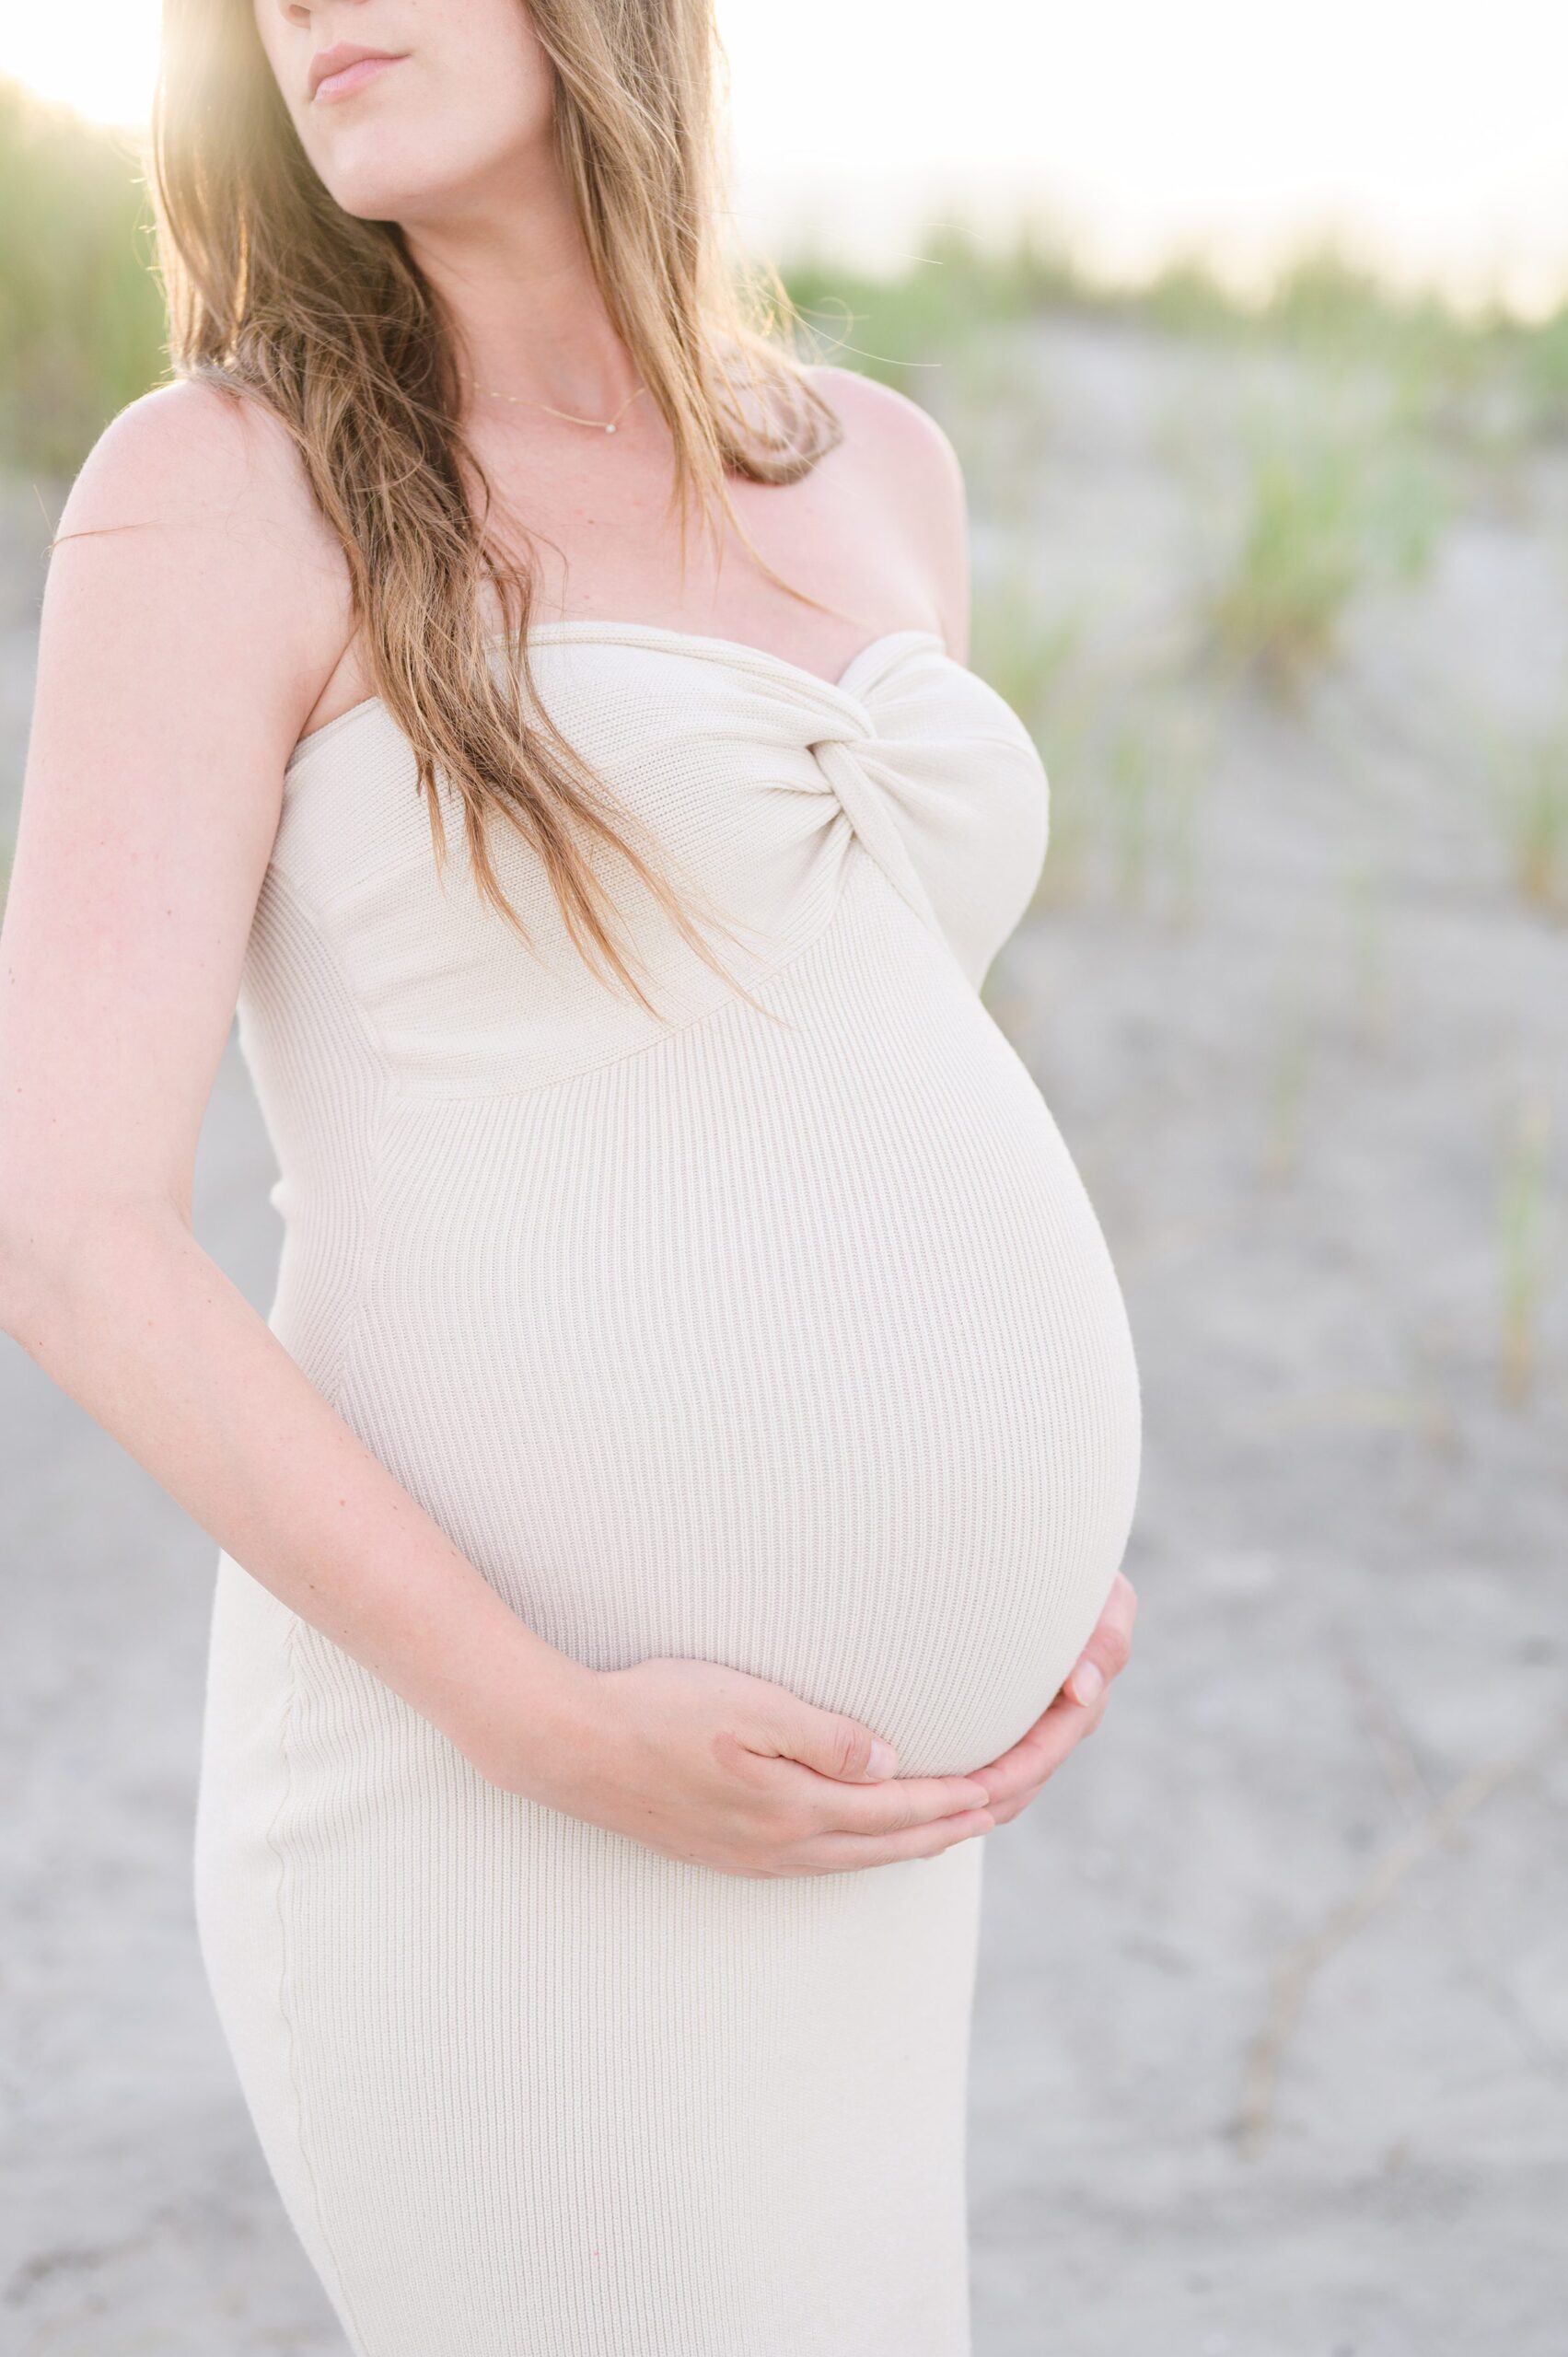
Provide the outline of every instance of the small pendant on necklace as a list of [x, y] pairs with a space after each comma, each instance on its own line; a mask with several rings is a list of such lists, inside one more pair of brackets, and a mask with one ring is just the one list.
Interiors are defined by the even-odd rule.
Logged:
[[612, 434], [616, 432], [617, 428], [615, 423], [608, 423], [605, 427], [606, 434]]

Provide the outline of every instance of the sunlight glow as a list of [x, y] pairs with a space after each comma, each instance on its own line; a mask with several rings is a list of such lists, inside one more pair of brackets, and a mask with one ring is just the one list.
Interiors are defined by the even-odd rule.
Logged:
[[67, 104], [91, 120], [108, 124], [138, 125], [145, 120], [153, 91], [159, 10], [157, 0], [53, 0], [51, 6], [8, 11], [0, 26], [0, 72], [27, 84], [44, 98]]
[[[773, 249], [813, 222], [837, 248], [884, 261], [906, 254], [933, 211], [1000, 218], [1031, 204], [1067, 227], [1080, 251], [1109, 271], [1133, 273], [1176, 253], [1202, 252], [1242, 279], [1289, 248], [1333, 235], [1398, 275], [1437, 277], [1461, 293], [1497, 285], [1526, 306], [1568, 277], [1568, 145], [1561, 128], [1561, 93], [1568, 84], [1568, 12], [1560, 0], [1491, 0], [1486, 11], [1433, 9], [1425, 0], [1320, 0], [1310, 15], [1260, 7], [1255, 0], [1109, 0], [1098, 8], [1042, 9], [1037, 0], [799, 0], [785, 13], [750, 0], [717, 0], [731, 65], [739, 214], [751, 243]], [[144, 121], [153, 84], [159, 0], [55, 0], [0, 20], [0, 70], [98, 121], [133, 125]]]

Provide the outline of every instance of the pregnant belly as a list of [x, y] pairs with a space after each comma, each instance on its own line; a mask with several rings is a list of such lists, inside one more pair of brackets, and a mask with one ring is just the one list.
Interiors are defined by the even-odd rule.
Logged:
[[1129, 1535], [1140, 1457], [1138, 1383], [1122, 1300], [1098, 1222], [1056, 1125], [1026, 1068], [935, 944], [910, 939], [897, 991], [869, 943], [839, 926], [765, 989], [778, 1025], [737, 1005], [642, 1054], [522, 1098], [399, 1109], [340, 1399], [348, 1419], [534, 1627], [577, 1659], [606, 1668], [660, 1653], [696, 1655], [746, 1669], [865, 1721], [895, 1745], [906, 1773], [971, 1769], [1016, 1740], [1054, 1694], [1095, 1621]]

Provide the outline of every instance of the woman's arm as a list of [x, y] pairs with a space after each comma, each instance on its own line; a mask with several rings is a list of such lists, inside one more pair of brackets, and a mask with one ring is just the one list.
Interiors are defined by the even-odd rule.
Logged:
[[187, 385], [137, 405], [110, 429], [72, 492], [48, 581], [22, 819], [0, 958], [0, 1291], [6, 1324], [41, 1366], [134, 1455], [239, 1561], [460, 1741], [480, 1739], [501, 1653], [509, 1681], [522, 1673], [546, 1739], [562, 1738], [575, 1694], [570, 1665], [510, 1625], [513, 1616], [314, 1391], [261, 1318], [192, 1239], [188, 1216], [197, 1133], [233, 1012], [249, 927], [278, 819], [284, 763], [315, 691], [312, 637], [334, 652], [343, 634], [326, 568], [317, 574], [274, 436], [216, 393]]
[[285, 761], [347, 634], [347, 594], [279, 428], [209, 389], [185, 384], [146, 398], [115, 421], [68, 501], [45, 595], [36, 705], [14, 876], [0, 945], [0, 1316], [24, 1347], [246, 1570], [434, 1722], [493, 1781], [681, 1854], [749, 1875], [810, 1872], [930, 1852], [986, 1826], [983, 1787], [968, 1778], [891, 1781], [870, 1730], [716, 1665], [668, 1662], [606, 1675], [586, 1670], [531, 1632], [313, 1387], [259, 1315], [192, 1239], [189, 1210], [198, 1131], [232, 1017], [251, 918], [276, 830]]

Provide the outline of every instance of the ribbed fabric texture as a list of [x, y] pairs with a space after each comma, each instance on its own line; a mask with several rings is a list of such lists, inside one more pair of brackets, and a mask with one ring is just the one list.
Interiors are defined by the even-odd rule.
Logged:
[[[726, 1662], [870, 1722], [912, 1773], [975, 1768], [1014, 1741], [1053, 1694], [1096, 1620], [1130, 1531], [1140, 1462], [1139, 1386], [1122, 1300], [1098, 1222], [1046, 1104], [977, 995], [989, 961], [1027, 905], [1046, 848], [1047, 783], [1022, 724], [928, 633], [899, 632], [865, 648], [835, 686], [758, 650], [652, 627], [560, 622], [531, 640], [541, 696], [696, 893], [739, 923], [743, 946], [717, 944], [761, 1012], [707, 971], [653, 905], [619, 888], [652, 968], [658, 1018], [613, 995], [581, 963], [522, 844], [496, 834], [501, 880], [535, 936], [531, 953], [473, 891], [458, 826], [439, 879], [408, 745], [377, 702], [346, 714], [296, 749], [243, 981], [240, 1033], [277, 1153], [285, 1237], [273, 1328], [347, 1421], [535, 1629], [593, 1666], [675, 1653]], [[689, 1865], [489, 1787], [426, 1722], [224, 1556], [217, 1569], [197, 1836], [197, 1914], [213, 1991], [269, 2163], [358, 2357], [966, 2357], [963, 2103], [982, 1849], [847, 1875], [758, 1883]]]

